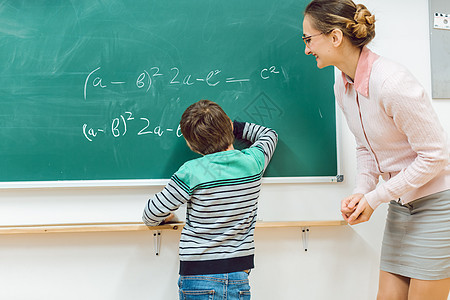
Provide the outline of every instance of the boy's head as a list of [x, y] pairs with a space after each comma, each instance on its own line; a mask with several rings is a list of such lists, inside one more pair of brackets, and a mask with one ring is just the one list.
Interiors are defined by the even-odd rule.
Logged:
[[234, 140], [233, 128], [230, 119], [218, 104], [208, 100], [201, 100], [187, 107], [181, 118], [180, 125], [181, 131], [189, 146], [193, 151], [203, 155], [209, 154], [226, 150], [233, 144]]

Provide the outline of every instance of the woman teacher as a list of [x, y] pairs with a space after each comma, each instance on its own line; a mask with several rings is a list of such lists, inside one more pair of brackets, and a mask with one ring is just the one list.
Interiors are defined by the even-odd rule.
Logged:
[[[404, 67], [372, 52], [366, 46], [375, 36], [375, 18], [363, 4], [356, 5], [350, 0], [314, 0], [305, 9], [303, 24], [303, 39], [306, 45], [305, 53], [316, 58], [318, 68], [335, 65], [342, 72], [342, 76], [337, 76], [334, 89], [336, 100], [346, 118], [348, 125], [356, 140], [357, 170], [356, 186], [352, 195], [342, 200], [341, 211], [344, 218], [352, 225], [368, 221], [374, 211], [380, 204], [389, 203], [381, 256], [378, 299], [447, 299], [450, 287], [450, 169], [447, 137], [422, 86]], [[379, 182], [380, 175], [384, 181]]]

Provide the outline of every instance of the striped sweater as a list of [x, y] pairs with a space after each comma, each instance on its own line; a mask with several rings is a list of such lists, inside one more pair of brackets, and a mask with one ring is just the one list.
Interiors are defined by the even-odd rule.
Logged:
[[260, 193], [262, 176], [274, 152], [278, 137], [274, 130], [255, 124], [234, 121], [234, 133], [237, 139], [244, 139], [253, 143], [250, 147], [241, 151], [237, 150], [231, 150], [213, 153], [187, 162], [180, 167], [163, 190], [149, 199], [144, 209], [143, 218], [144, 223], [150, 226], [156, 226], [173, 211], [183, 204], [187, 203], [186, 222], [181, 234], [179, 250], [180, 262], [180, 275], [194, 275], [228, 273], [254, 268], [254, 231], [256, 219], [258, 198]]

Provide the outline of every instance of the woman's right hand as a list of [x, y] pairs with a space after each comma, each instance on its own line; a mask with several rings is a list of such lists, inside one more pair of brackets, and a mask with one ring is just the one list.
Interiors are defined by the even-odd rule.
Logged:
[[349, 196], [345, 198], [341, 201], [341, 212], [344, 219], [344, 220], [348, 222], [348, 219], [352, 214], [355, 210], [359, 202], [364, 196], [364, 194], [363, 194], [357, 193], [359, 194], [354, 194]]

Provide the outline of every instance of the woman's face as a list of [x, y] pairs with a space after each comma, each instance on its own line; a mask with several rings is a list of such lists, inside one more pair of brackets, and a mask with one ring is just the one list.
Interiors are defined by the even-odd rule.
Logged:
[[322, 33], [313, 27], [313, 23], [310, 16], [306, 15], [303, 21], [303, 34], [307, 37], [311, 37], [306, 39], [305, 54], [308, 55], [313, 55], [316, 57], [317, 67], [319, 68], [323, 68], [327, 66], [333, 65], [331, 60], [332, 56], [332, 46], [330, 38], [326, 33]]

